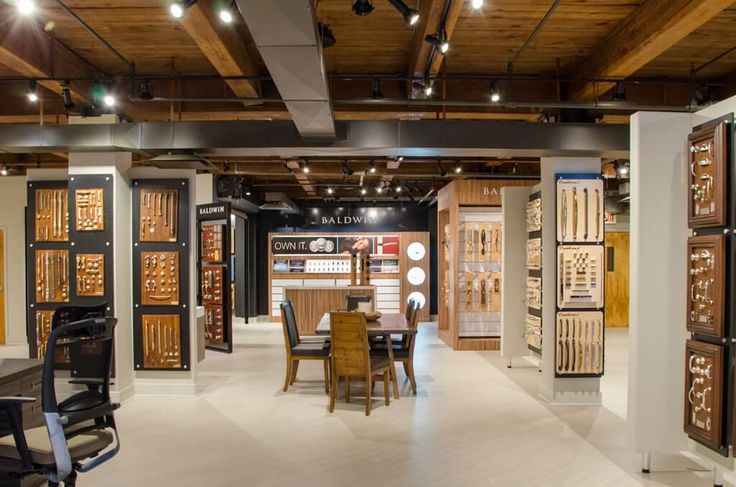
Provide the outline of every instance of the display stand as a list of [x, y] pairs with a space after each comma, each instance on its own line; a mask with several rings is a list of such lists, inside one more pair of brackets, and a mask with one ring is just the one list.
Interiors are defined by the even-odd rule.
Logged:
[[197, 206], [198, 232], [198, 276], [199, 282], [198, 303], [205, 307], [205, 347], [210, 350], [232, 353], [233, 348], [231, 279], [232, 272], [231, 249], [231, 236], [230, 203], [224, 202]]
[[134, 350], [135, 370], [188, 370], [190, 366], [190, 348], [189, 251], [190, 247], [189, 190], [189, 181], [184, 179], [133, 180], [133, 249]]
[[529, 201], [530, 189], [522, 187], [518, 188], [507, 187], [501, 189], [503, 231], [502, 246], [502, 263], [503, 273], [501, 317], [502, 328], [501, 341], [501, 356], [507, 358], [507, 366], [511, 367], [512, 357], [519, 357], [528, 356], [530, 352], [527, 345], [526, 334], [528, 308], [525, 302], [519, 299], [519, 292], [526, 290], [527, 278], [527, 261], [526, 244], [528, 234], [524, 218]]
[[501, 187], [527, 187], [533, 185], [533, 181], [456, 180], [441, 189], [438, 194], [439, 274], [440, 299], [439, 306], [439, 337], [455, 350], [497, 350], [501, 348], [503, 288], [502, 264], [504, 231], [501, 213]]
[[[542, 182], [540, 186], [542, 213], [542, 271], [541, 275], [542, 301], [545, 305], [542, 312], [542, 351], [541, 366], [542, 372], [541, 395], [552, 404], [572, 405], [576, 404], [589, 405], [601, 404], [600, 379], [592, 374], [585, 377], [560, 377], [558, 373], [558, 348], [560, 344], [558, 339], [557, 310], [554, 303], [558, 303], [558, 294], [560, 287], [558, 277], [559, 264], [557, 247], [558, 239], [557, 197], [559, 176], [567, 174], [596, 173], [600, 174], [601, 162], [599, 158], [576, 158], [553, 157], [542, 158], [541, 165]], [[567, 355], [572, 358], [578, 356], [577, 348], [572, 351], [572, 335], [569, 335], [572, 354]], [[578, 215], [584, 214], [584, 207], [580, 206]], [[578, 230], [584, 230], [584, 223], [580, 223]], [[547, 265], [552, 262], [557, 265]], [[568, 214], [572, 216], [573, 210]]]

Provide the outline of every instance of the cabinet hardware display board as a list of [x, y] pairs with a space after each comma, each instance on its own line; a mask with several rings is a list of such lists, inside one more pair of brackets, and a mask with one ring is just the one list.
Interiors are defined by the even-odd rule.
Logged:
[[233, 349], [232, 328], [231, 275], [231, 249], [230, 238], [231, 234], [230, 203], [214, 203], [197, 206], [199, 263], [199, 285], [198, 300], [205, 309], [205, 344], [208, 349], [232, 353]]
[[185, 179], [142, 179], [133, 181], [132, 209], [133, 213], [133, 302], [134, 370], [186, 370], [190, 369], [189, 296], [190, 211], [189, 200], [189, 182]]
[[557, 176], [556, 200], [557, 270], [555, 341], [555, 376], [560, 377], [601, 377], [604, 370], [604, 282], [605, 278], [604, 259], [604, 184], [601, 174], [562, 174]]
[[[43, 358], [54, 312], [58, 307], [68, 305], [99, 305], [106, 303], [108, 313], [112, 313], [114, 302], [114, 280], [112, 263], [114, 246], [113, 231], [113, 175], [70, 175], [68, 181], [32, 181], [27, 184], [28, 198], [26, 235], [27, 249], [26, 265], [28, 310], [27, 314], [30, 357]], [[85, 369], [86, 360], [73, 360], [72, 376], [81, 377], [93, 375], [93, 371]], [[57, 362], [62, 369], [70, 362], [70, 355], [79, 351], [72, 346], [67, 353], [60, 354]]]
[[685, 244], [687, 249], [686, 278], [687, 286], [685, 323], [690, 336], [685, 345], [684, 431], [692, 439], [724, 456], [729, 455], [729, 445], [736, 444], [734, 393], [734, 340], [736, 333], [732, 324], [736, 316], [736, 304], [731, 296], [734, 290], [730, 287], [736, 277], [733, 220], [736, 198], [734, 194], [732, 142], [733, 118], [729, 116], [706, 123], [696, 128], [688, 137], [688, 208], [687, 221], [692, 233]]
[[535, 192], [530, 194], [526, 209], [526, 227], [528, 238], [526, 246], [527, 288], [526, 298], [527, 310], [527, 319], [523, 326], [523, 333], [529, 349], [541, 355], [542, 351], [542, 265], [542, 192]]

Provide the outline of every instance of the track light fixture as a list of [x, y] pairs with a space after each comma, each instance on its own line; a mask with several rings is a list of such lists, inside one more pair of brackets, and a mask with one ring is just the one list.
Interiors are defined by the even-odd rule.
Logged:
[[375, 174], [376, 170], [375, 164], [373, 160], [372, 159], [369, 163], [369, 166], [368, 171], [373, 174], [374, 172]]
[[353, 14], [361, 16], [365, 16], [370, 14], [374, 11], [374, 7], [371, 0], [355, 0], [352, 6]]
[[336, 39], [330, 27], [324, 23], [318, 22], [318, 29], [322, 43], [322, 47], [326, 49], [331, 47], [336, 44]]
[[36, 103], [39, 99], [37, 91], [37, 84], [35, 80], [30, 80], [28, 84], [28, 91], [27, 96], [28, 100], [32, 103]]
[[16, 0], [16, 7], [18, 11], [21, 15], [28, 16], [33, 14], [36, 10], [36, 4], [34, 0]]
[[444, 29], [442, 29], [436, 34], [429, 34], [425, 36], [425, 41], [433, 45], [438, 49], [440, 53], [445, 54], [448, 52], [450, 45], [446, 34]]
[[378, 99], [383, 99], [383, 95], [381, 87], [381, 81], [378, 79], [374, 79], [372, 83], [371, 98], [375, 100]]
[[302, 172], [305, 174], [309, 174], [310, 172], [310, 168], [308, 163], [305, 159], [301, 164], [302, 168]]
[[221, 7], [219, 11], [219, 16], [222, 22], [226, 24], [231, 24], [234, 19], [232, 11], [232, 3], [226, 7]]
[[490, 84], [490, 92], [489, 96], [492, 103], [498, 103], [501, 99], [501, 93], [497, 82], [493, 81]]
[[484, 1], [482, 0], [472, 0], [472, 8], [476, 10], [480, 9], [483, 5]]
[[153, 96], [151, 90], [151, 86], [150, 81], [146, 80], [145, 80], [141, 82], [140, 87], [140, 98], [144, 100], [152, 100]]
[[361, 195], [365, 195], [367, 194], [367, 190], [365, 188], [361, 188], [360, 191]]
[[69, 82], [62, 82], [62, 97], [64, 108], [68, 111], [74, 108], [74, 103], [70, 91], [69, 86]]
[[330, 195], [334, 194], [334, 189], [332, 187], [328, 187], [327, 190], [327, 194]]
[[443, 165], [439, 162], [438, 161], [437, 166], [439, 174], [441, 177], [445, 177], [447, 176], [447, 172]]
[[457, 175], [458, 174], [462, 173], [462, 166], [459, 162], [455, 167], [454, 171]]
[[613, 93], [613, 101], [626, 101], [626, 89], [624, 81], [618, 81], [615, 85]]
[[394, 7], [403, 17], [408, 26], [414, 26], [419, 20], [419, 14], [416, 10], [409, 8], [403, 0], [388, 0]]
[[0, 167], [0, 175], [3, 176], [7, 176], [9, 173], [9, 169], [7, 165], [3, 165], [1, 169]]
[[177, 0], [170, 4], [170, 12], [173, 17], [179, 19], [183, 18], [185, 11], [195, 3], [196, 3], [196, 0]]
[[378, 194], [382, 194], [383, 190], [383, 188], [380, 183], [376, 188], [376, 193]]
[[341, 168], [341, 171], [344, 177], [348, 177], [353, 175], [354, 173], [354, 171], [345, 163], [344, 162]]
[[117, 101], [115, 95], [111, 93], [108, 93], [103, 96], [103, 102], [106, 108], [112, 108], [116, 105]]
[[401, 193], [403, 191], [402, 186], [398, 185], [395, 188], [395, 192], [397, 193]]

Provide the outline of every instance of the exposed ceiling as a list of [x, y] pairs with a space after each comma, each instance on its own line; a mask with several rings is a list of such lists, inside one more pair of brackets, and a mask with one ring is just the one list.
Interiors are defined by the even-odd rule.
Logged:
[[[351, 11], [352, 0], [302, 0], [299, 8], [309, 8], [314, 20], [330, 26], [337, 44], [320, 50], [328, 82], [328, 96], [322, 97], [336, 120], [419, 120], [424, 119], [556, 121], [626, 123], [630, 113], [639, 109], [688, 109], [695, 93], [720, 99], [736, 92], [736, 6], [732, 0], [484, 0], [482, 9], [472, 9], [470, 0], [406, 0], [406, 4], [420, 13], [420, 20], [411, 28], [388, 0], [371, 0], [375, 10], [368, 16], [357, 16]], [[67, 85], [78, 112], [83, 105], [100, 104], [99, 95], [106, 89], [115, 91], [120, 101], [116, 109], [132, 121], [225, 120], [292, 120], [294, 112], [284, 100], [291, 97], [269, 69], [248, 25], [258, 20], [235, 10], [233, 24], [223, 24], [216, 13], [223, 0], [198, 0], [181, 19], [172, 18], [168, 8], [172, 0], [37, 0], [38, 10], [31, 18], [19, 15], [12, 0], [0, 2], [0, 123], [66, 124], [67, 118], [61, 92]], [[56, 155], [3, 155], [0, 160], [27, 164], [64, 163], [63, 152]], [[451, 43], [445, 56], [423, 39], [442, 29]], [[626, 103], [612, 102], [614, 80], [625, 80]], [[36, 105], [27, 101], [28, 80], [38, 80], [40, 100]], [[488, 101], [492, 79], [503, 97], [497, 104]], [[272, 46], [288, 31], [275, 25], [270, 30]], [[432, 86], [433, 94], [428, 99], [411, 81]], [[154, 100], [142, 100], [140, 86], [146, 80]], [[307, 194], [300, 181], [292, 176], [293, 195]], [[256, 165], [260, 162], [242, 158], [240, 166]], [[426, 162], [424, 170], [435, 170], [436, 163]], [[370, 98], [377, 86], [383, 98]]]

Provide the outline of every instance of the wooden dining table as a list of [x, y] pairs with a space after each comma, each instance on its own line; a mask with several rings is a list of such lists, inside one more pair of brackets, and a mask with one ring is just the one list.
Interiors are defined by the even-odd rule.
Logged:
[[[391, 335], [408, 335], [417, 333], [417, 329], [410, 327], [404, 314], [398, 313], [387, 313], [382, 315], [379, 319], [366, 322], [368, 335], [375, 337], [383, 337], [386, 342], [390, 364], [390, 370], [395, 400], [399, 398], [398, 384], [395, 366]], [[330, 313], [325, 313], [317, 326], [316, 331], [317, 335], [330, 335]]]

